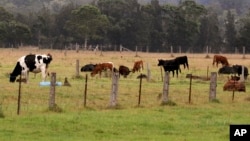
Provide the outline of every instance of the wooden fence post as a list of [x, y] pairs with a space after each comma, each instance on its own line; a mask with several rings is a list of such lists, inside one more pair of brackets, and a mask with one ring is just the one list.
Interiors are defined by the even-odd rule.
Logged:
[[77, 58], [76, 63], [76, 77], [78, 78], [80, 76], [79, 73], [79, 60]]
[[163, 103], [164, 103], [168, 102], [168, 98], [169, 88], [169, 80], [170, 76], [169, 78], [169, 72], [165, 72], [164, 82], [163, 87], [162, 102]]
[[51, 76], [50, 90], [49, 101], [49, 109], [51, 109], [55, 108], [56, 104], [55, 103], [55, 94], [56, 80], [56, 74], [57, 73], [53, 72], [52, 71]]
[[110, 106], [113, 107], [117, 105], [117, 99], [118, 91], [119, 73], [115, 72], [116, 73], [112, 73], [112, 80], [111, 93], [110, 102]]
[[[139, 107], [141, 100], [141, 90], [142, 82], [142, 78], [141, 76], [140, 78], [139, 91], [138, 104]], [[142, 76], [142, 74], [140, 75]]]
[[171, 57], [174, 57], [173, 52], [173, 47], [172, 46], [170, 47], [171, 51]]
[[247, 58], [245, 56], [245, 46], [243, 46], [243, 59]]
[[21, 100], [21, 89], [22, 77], [22, 73], [20, 76], [19, 86], [18, 97], [17, 113], [18, 116], [20, 114]]
[[210, 86], [210, 90], [209, 99], [211, 101], [215, 99], [216, 99], [216, 94], [217, 80], [217, 72], [211, 72]]
[[191, 94], [192, 82], [192, 74], [190, 74], [191, 78], [190, 76], [190, 81], [189, 94], [189, 105], [191, 102]]
[[86, 103], [87, 95], [87, 86], [88, 78], [88, 74], [86, 74], [85, 83], [84, 97], [84, 107], [86, 107]]
[[151, 79], [151, 73], [149, 63], [147, 63], [147, 81], [150, 81]]

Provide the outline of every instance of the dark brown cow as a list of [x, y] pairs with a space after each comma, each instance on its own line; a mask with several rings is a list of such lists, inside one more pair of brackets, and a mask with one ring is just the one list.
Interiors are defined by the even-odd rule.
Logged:
[[221, 63], [223, 67], [224, 66], [229, 66], [229, 64], [227, 58], [223, 56], [219, 55], [214, 55], [213, 62], [213, 67], [216, 62], [216, 66], [218, 67], [218, 64]]
[[97, 74], [99, 73], [100, 78], [101, 76], [101, 72], [108, 69], [112, 72], [114, 67], [113, 63], [112, 62], [109, 62], [105, 63], [97, 64], [92, 72], [91, 73], [92, 78], [93, 77]]
[[142, 68], [143, 70], [143, 61], [141, 60], [139, 61], [134, 62], [134, 65], [132, 71], [133, 73], [137, 71], [138, 72], [139, 71], [140, 72]]
[[127, 77], [131, 71], [130, 71], [128, 67], [122, 65], [120, 66], [119, 67], [119, 75], [121, 75], [125, 78], [127, 78]]

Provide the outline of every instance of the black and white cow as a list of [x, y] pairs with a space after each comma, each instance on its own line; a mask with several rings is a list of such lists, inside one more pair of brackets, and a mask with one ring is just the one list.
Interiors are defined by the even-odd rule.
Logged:
[[10, 75], [10, 82], [15, 82], [17, 76], [20, 75], [24, 75], [26, 79], [26, 82], [28, 82], [28, 76], [29, 72], [38, 73], [42, 72], [42, 77], [43, 81], [45, 81], [47, 73], [47, 70], [48, 66], [52, 60], [52, 56], [49, 54], [29, 54], [30, 55], [23, 56], [20, 58], [19, 58], [13, 71]]

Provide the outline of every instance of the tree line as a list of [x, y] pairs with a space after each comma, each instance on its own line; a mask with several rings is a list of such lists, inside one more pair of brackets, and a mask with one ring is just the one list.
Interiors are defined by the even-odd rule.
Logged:
[[60, 8], [57, 13], [52, 13], [49, 9], [44, 6], [40, 11], [27, 14], [17, 13], [11, 13], [2, 7], [0, 7], [0, 47], [17, 47], [21, 45], [33, 45], [42, 48], [62, 49], [73, 44], [78, 44], [82, 47], [95, 46], [102, 46], [104, 50], [112, 49], [122, 46], [132, 50], [139, 49], [137, 50], [154, 52], [169, 51], [171, 47], [175, 53], [179, 51], [195, 53], [205, 52], [208, 46], [210, 52], [219, 53], [217, 52], [230, 53], [237, 51], [241, 51], [244, 45], [246, 53], [250, 52], [249, 48], [250, 44], [250, 11], [246, 14], [239, 17], [234, 9], [230, 9], [224, 12], [223, 18], [211, 7], [206, 7], [191, 0], [180, 1], [179, 5], [164, 4], [166, 5], [160, 5], [158, 0], [151, 0], [151, 3], [144, 5], [139, 4], [136, 0], [99, 0], [85, 5], [79, 5], [71, 3]]

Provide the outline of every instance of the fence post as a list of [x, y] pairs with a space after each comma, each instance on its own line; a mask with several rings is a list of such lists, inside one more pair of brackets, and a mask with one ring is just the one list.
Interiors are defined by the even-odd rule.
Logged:
[[[139, 91], [138, 104], [139, 107], [141, 100], [141, 90], [142, 82], [142, 78], [141, 76], [140, 78]], [[140, 75], [142, 76], [142, 74]]]
[[191, 78], [190, 76], [190, 81], [189, 94], [189, 105], [191, 102], [191, 94], [192, 82], [192, 74], [190, 74]]
[[20, 113], [21, 99], [21, 89], [22, 77], [22, 73], [20, 76], [19, 86], [18, 97], [18, 102], [17, 111], [17, 115], [21, 114]]
[[85, 83], [84, 97], [84, 107], [86, 107], [86, 103], [87, 95], [87, 86], [88, 78], [88, 74], [86, 74]]
[[77, 58], [76, 63], [76, 76], [78, 79], [79, 75], [79, 60]]
[[116, 73], [112, 73], [112, 81], [111, 92], [110, 103], [111, 108], [112, 107], [116, 106], [117, 102], [117, 98], [118, 88], [119, 73], [115, 72]]
[[209, 99], [211, 101], [215, 99], [216, 99], [216, 94], [217, 80], [217, 72], [211, 72], [210, 86], [210, 90]]
[[169, 72], [165, 72], [165, 74], [163, 88], [162, 103], [164, 103], [168, 102], [168, 98], [169, 88], [169, 80], [170, 76], [169, 78]]
[[150, 81], [151, 79], [151, 73], [149, 63], [147, 63], [147, 74], [148, 78], [147, 76], [147, 81]]
[[56, 80], [56, 74], [57, 73], [53, 72], [51, 74], [51, 81], [50, 88], [49, 103], [49, 109], [51, 109], [55, 108], [56, 104], [55, 103], [55, 94]]
[[245, 56], [245, 46], [243, 46], [243, 59], [247, 58]]
[[174, 57], [173, 52], [173, 46], [170, 47], [171, 51], [171, 57]]

